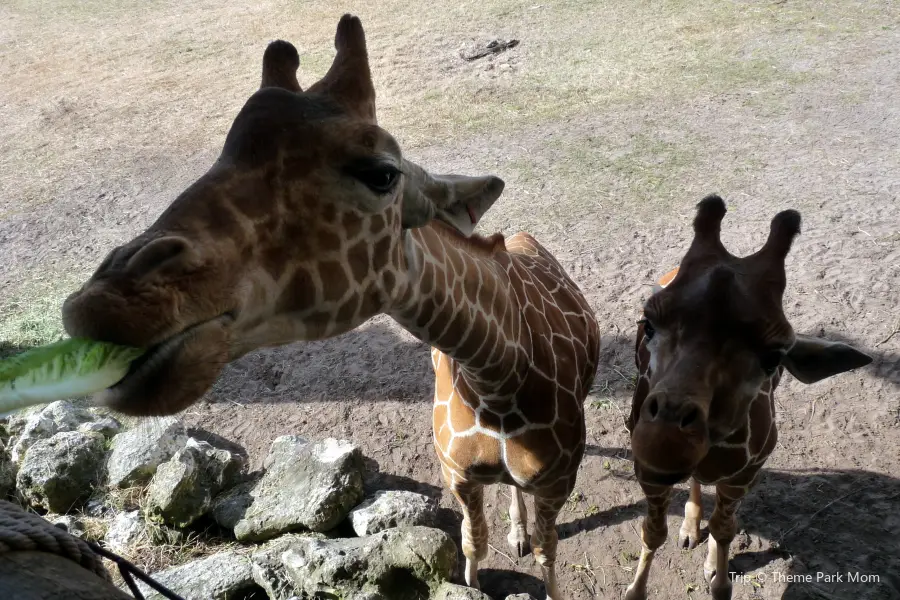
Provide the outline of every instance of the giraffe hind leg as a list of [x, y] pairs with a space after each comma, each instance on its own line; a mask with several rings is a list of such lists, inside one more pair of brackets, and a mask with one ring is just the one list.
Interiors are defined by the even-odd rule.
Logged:
[[509, 533], [507, 537], [509, 545], [518, 557], [523, 557], [529, 552], [529, 546], [527, 534], [527, 509], [524, 500], [524, 495], [521, 489], [513, 485], [510, 485], [511, 499], [509, 514], [511, 524]]
[[688, 549], [692, 549], [696, 548], [700, 540], [700, 525], [703, 513], [702, 502], [702, 492], [700, 483], [695, 479], [691, 481], [690, 494], [685, 506], [685, 516], [684, 521], [680, 529], [678, 544], [680, 548]]

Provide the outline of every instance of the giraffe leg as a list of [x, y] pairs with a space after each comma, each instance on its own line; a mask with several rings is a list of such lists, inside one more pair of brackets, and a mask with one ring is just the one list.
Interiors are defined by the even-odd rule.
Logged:
[[648, 504], [648, 515], [643, 519], [641, 537], [643, 546], [634, 579], [626, 591], [625, 600], [647, 600], [647, 584], [649, 576], [649, 570], [657, 550], [664, 542], [668, 533], [666, 516], [671, 497], [671, 487], [642, 485]]
[[527, 527], [527, 509], [525, 505], [523, 491], [515, 486], [509, 486], [512, 497], [509, 512], [511, 524], [511, 528], [507, 538], [509, 545], [516, 553], [518, 557], [524, 557], [528, 550]]
[[691, 483], [689, 498], [685, 506], [685, 518], [680, 530], [678, 544], [680, 548], [693, 549], [698, 545], [700, 536], [700, 523], [702, 519], [702, 492], [700, 483], [694, 478]]
[[477, 572], [479, 562], [487, 556], [488, 544], [488, 530], [483, 509], [483, 486], [478, 484], [456, 482], [450, 489], [459, 502], [463, 512], [462, 533], [462, 550], [466, 559], [465, 580], [467, 585], [476, 589], [480, 589]]
[[535, 509], [535, 518], [534, 529], [531, 539], [531, 546], [536, 562], [540, 565], [545, 586], [547, 600], [561, 600], [562, 596], [559, 590], [556, 578], [555, 567], [558, 536], [556, 525], [557, 516], [567, 500], [569, 493], [562, 493], [561, 495], [543, 496], [534, 495]]
[[709, 551], [704, 568], [705, 579], [710, 583], [710, 590], [713, 600], [730, 600], [732, 595], [732, 584], [729, 573], [729, 552], [731, 542], [736, 535], [737, 521], [735, 514], [746, 491], [746, 488], [719, 484], [716, 488], [716, 505], [709, 521], [710, 538], [709, 543]]

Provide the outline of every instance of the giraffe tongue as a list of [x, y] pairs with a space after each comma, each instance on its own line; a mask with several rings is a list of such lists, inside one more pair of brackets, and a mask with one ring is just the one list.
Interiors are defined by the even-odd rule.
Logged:
[[477, 224], [477, 218], [471, 206], [466, 204], [466, 208], [471, 220], [472, 224]]

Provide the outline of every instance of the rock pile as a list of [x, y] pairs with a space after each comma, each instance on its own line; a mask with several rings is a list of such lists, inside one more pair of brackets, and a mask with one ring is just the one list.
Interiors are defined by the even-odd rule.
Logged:
[[[294, 435], [275, 439], [261, 471], [249, 474], [244, 456], [190, 437], [183, 424], [175, 418], [153, 419], [125, 432], [115, 418], [66, 402], [55, 402], [38, 411], [0, 421], [0, 496], [11, 496], [77, 535], [95, 538], [112, 551], [140, 562], [140, 551], [160, 542], [188, 544], [213, 523], [233, 540], [222, 551], [150, 574], [159, 582], [189, 600], [258, 599], [287, 600], [316, 597], [362, 599], [488, 599], [476, 590], [450, 583], [457, 573], [457, 548], [450, 536], [436, 527], [438, 506], [432, 498], [407, 491], [380, 490], [365, 494], [363, 456], [352, 442], [335, 439], [308, 440]], [[134, 492], [132, 505], [112, 506], [97, 489], [115, 496]], [[147, 586], [141, 586], [147, 600], [163, 598]]]

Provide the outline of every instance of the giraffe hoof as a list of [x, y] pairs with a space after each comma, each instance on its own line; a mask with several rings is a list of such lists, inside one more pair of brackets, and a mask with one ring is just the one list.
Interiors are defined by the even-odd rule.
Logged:
[[699, 544], [700, 540], [700, 536], [699, 532], [682, 530], [679, 535], [678, 540], [678, 545], [680, 549], [694, 550]]
[[524, 532], [520, 535], [515, 532], [511, 532], [507, 537], [508, 545], [519, 559], [525, 556], [530, 553], [530, 544]]
[[721, 583], [718, 578], [714, 579], [711, 585], [710, 590], [711, 596], [713, 600], [731, 600], [732, 596], [732, 584], [729, 578], [726, 577]]
[[629, 586], [626, 591], [624, 598], [624, 600], [647, 600], [647, 595], [645, 588], [641, 588]]

